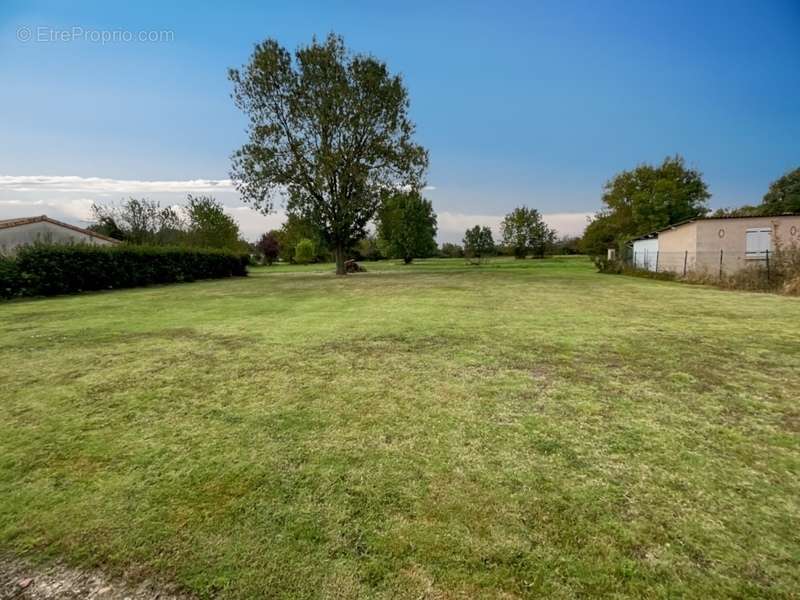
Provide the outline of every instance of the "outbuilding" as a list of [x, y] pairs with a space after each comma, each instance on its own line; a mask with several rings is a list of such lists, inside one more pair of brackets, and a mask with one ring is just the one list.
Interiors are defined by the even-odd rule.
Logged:
[[92, 231], [40, 215], [33, 217], [0, 220], [0, 253], [13, 254], [19, 247], [39, 242], [44, 243], [81, 243], [99, 245], [110, 245], [119, 243], [119, 241]]
[[711, 273], [724, 272], [729, 273], [770, 258], [779, 249], [800, 248], [800, 214], [760, 217], [756, 216], [706, 217], [692, 219], [640, 237], [634, 240], [632, 246], [632, 262], [637, 267], [654, 271], [670, 271], [681, 274], [691, 271], [702, 271]]

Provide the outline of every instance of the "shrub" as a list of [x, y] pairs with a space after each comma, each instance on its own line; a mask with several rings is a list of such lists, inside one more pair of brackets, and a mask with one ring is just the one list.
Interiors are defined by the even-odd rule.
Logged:
[[783, 286], [783, 293], [787, 295], [800, 296], [800, 274], [798, 274], [789, 279], [787, 279]]
[[457, 244], [446, 242], [442, 244], [440, 252], [440, 256], [444, 258], [464, 258], [464, 252], [463, 247]]
[[657, 272], [646, 269], [637, 268], [626, 264], [622, 269], [621, 273], [625, 275], [644, 278], [669, 281], [673, 281], [678, 278], [677, 274], [671, 271], [661, 271]]
[[272, 265], [274, 261], [278, 259], [281, 250], [280, 243], [278, 239], [278, 232], [274, 231], [269, 231], [261, 236], [256, 245], [257, 251], [262, 256], [262, 261], [268, 265]]
[[624, 268], [624, 264], [621, 260], [611, 259], [601, 255], [592, 256], [592, 260], [599, 273], [614, 274], [621, 274]]
[[753, 291], [774, 291], [793, 294], [796, 285], [795, 280], [800, 279], [800, 246], [796, 245], [786, 247], [776, 243], [776, 250], [770, 255], [769, 262], [758, 261], [723, 277], [718, 283], [721, 287]]
[[377, 238], [373, 235], [369, 235], [358, 242], [354, 250], [353, 255], [355, 259], [360, 260], [376, 261], [384, 258], [378, 243]]
[[2, 281], [9, 281], [13, 283], [5, 297], [18, 296], [45, 296], [93, 290], [122, 288], [246, 275], [249, 256], [222, 250], [156, 246], [94, 246], [77, 244], [73, 245], [34, 245], [22, 248], [9, 266], [4, 263], [0, 268]]
[[315, 247], [312, 240], [305, 238], [299, 241], [295, 249], [294, 262], [301, 264], [308, 264], [315, 258]]
[[775, 251], [770, 254], [769, 261], [755, 261], [731, 272], [720, 275], [714, 272], [703, 271], [691, 271], [682, 276], [671, 271], [654, 272], [634, 267], [626, 261], [615, 259], [610, 260], [601, 256], [593, 257], [593, 262], [600, 273], [621, 274], [658, 279], [679, 280], [688, 283], [710, 285], [726, 289], [749, 291], [776, 292], [791, 295], [800, 295], [800, 245], [783, 246], [777, 243]]
[[0, 256], [0, 298], [10, 298], [16, 295], [16, 291], [21, 288], [21, 281], [19, 271], [18, 272], [16, 261], [11, 258]]
[[610, 259], [603, 256], [596, 256], [592, 258], [598, 272], [608, 274], [621, 274], [638, 277], [662, 280], [675, 280], [678, 276], [670, 271], [664, 271], [656, 272], [645, 269], [637, 268], [618, 259]]

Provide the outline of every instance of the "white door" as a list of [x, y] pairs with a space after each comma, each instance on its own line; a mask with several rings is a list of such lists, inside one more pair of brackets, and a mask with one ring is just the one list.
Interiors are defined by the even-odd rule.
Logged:
[[652, 239], [638, 240], [634, 242], [633, 248], [634, 256], [634, 265], [636, 268], [655, 271], [657, 266], [659, 246], [657, 237]]

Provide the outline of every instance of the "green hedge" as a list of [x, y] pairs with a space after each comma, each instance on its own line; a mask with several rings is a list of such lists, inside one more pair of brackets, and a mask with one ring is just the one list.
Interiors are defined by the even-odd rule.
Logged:
[[236, 276], [246, 276], [250, 256], [219, 250], [178, 247], [148, 246], [33, 245], [21, 248], [14, 258], [0, 258], [0, 296], [7, 298], [18, 296], [47, 296], [93, 290], [124, 288]]

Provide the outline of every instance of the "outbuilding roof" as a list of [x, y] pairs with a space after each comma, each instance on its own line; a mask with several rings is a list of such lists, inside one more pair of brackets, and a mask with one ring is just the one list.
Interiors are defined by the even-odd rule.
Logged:
[[38, 216], [0, 220], [0, 229], [5, 229], [41, 222], [45, 222], [81, 233], [86, 235], [114, 243], [119, 243], [119, 240], [103, 235], [96, 232], [53, 219], [44, 215]]

